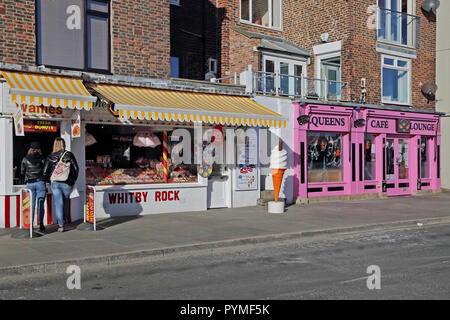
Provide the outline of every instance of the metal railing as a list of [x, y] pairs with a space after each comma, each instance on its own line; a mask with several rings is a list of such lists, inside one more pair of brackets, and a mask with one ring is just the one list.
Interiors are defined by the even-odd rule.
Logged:
[[378, 40], [400, 45], [418, 48], [420, 44], [420, 17], [405, 13], [382, 8], [378, 8], [377, 13], [377, 38]]
[[293, 97], [294, 98], [310, 99], [338, 101], [350, 101], [350, 89], [347, 82], [341, 82], [324, 79], [310, 78], [302, 76], [297, 76], [257, 71], [253, 71], [252, 76], [252, 88], [254, 93], [268, 95]]

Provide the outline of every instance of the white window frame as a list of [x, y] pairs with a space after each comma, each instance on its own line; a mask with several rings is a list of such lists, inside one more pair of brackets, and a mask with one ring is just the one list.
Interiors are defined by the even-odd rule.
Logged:
[[[298, 65], [302, 67], [302, 73], [303, 77], [307, 77], [307, 58], [302, 58], [294, 59], [290, 56], [288, 57], [284, 55], [280, 54], [272, 54], [264, 53], [263, 56], [262, 67], [262, 71], [266, 73], [266, 60], [270, 60], [274, 62], [274, 73], [280, 75], [280, 63], [287, 63], [289, 66], [289, 76], [294, 76], [294, 65]], [[279, 78], [275, 76], [275, 88], [280, 88]], [[289, 87], [291, 90], [294, 86], [293, 82], [294, 78], [290, 78], [290, 82]], [[290, 95], [293, 95], [292, 91]]]
[[266, 0], [268, 1], [269, 15], [269, 26], [265, 26], [253, 23], [251, 20], [252, 20], [252, 4], [253, 0], [249, 0], [249, 20], [246, 20], [242, 19], [242, 0], [239, 0], [239, 20], [241, 23], [248, 24], [254, 26], [268, 29], [272, 29], [282, 31], [283, 29], [283, 20], [282, 1], [284, 0], [280, 0], [280, 27], [276, 27], [272, 26], [272, 1], [270, 0]]
[[[411, 88], [412, 80], [411, 82], [412, 70], [412, 66], [411, 59], [408, 59], [400, 57], [388, 55], [382, 55], [381, 58], [381, 97], [382, 103], [389, 104], [402, 105], [406, 105], [410, 106], [411, 104], [412, 91]], [[383, 69], [385, 68], [402, 71], [408, 71], [407, 82], [407, 91], [408, 89], [407, 97], [408, 101], [406, 102], [393, 101], [384, 99], [383, 90], [383, 85], [384, 81], [383, 76]], [[386, 58], [394, 60], [394, 66], [390, 65], [385, 65], [384, 60]], [[407, 62], [406, 67], [398, 67], [398, 60]]]
[[[416, 48], [414, 46], [406, 45], [403, 44], [395, 41], [391, 41], [382, 39], [379, 39], [378, 35], [378, 31], [381, 27], [380, 23], [379, 16], [380, 5], [379, 0], [377, 0], [377, 41], [383, 43], [391, 44], [414, 49]], [[407, 0], [407, 11], [406, 13], [410, 15], [416, 15], [416, 5], [415, 0]], [[412, 33], [408, 33], [408, 43], [411, 39], [416, 37], [416, 31], [414, 30], [413, 29]], [[386, 4], [386, 9], [391, 10], [392, 6], [391, 5], [391, 0], [385, 0], [387, 5]], [[401, 7], [401, 0], [396, 0], [397, 2], [397, 6]], [[387, 33], [391, 31], [390, 28], [389, 28], [384, 31]]]

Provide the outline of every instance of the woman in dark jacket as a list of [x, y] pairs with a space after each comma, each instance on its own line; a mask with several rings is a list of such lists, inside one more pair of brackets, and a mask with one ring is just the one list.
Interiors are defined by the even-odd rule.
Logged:
[[[55, 211], [59, 227], [58, 229], [59, 233], [64, 231], [64, 225], [68, 220], [68, 215], [70, 194], [72, 193], [73, 187], [78, 177], [79, 169], [75, 156], [69, 151], [65, 150], [65, 141], [61, 138], [56, 138], [54, 142], [53, 153], [48, 156], [45, 164], [44, 173], [46, 180], [51, 182], [51, 187], [53, 195], [53, 199], [55, 206]], [[65, 181], [55, 180], [54, 173], [60, 161], [71, 168], [68, 176]]]
[[45, 231], [44, 222], [44, 215], [45, 213], [44, 206], [46, 191], [45, 179], [43, 174], [44, 164], [45, 161], [41, 151], [41, 147], [39, 142], [32, 142], [26, 157], [23, 158], [21, 165], [21, 175], [25, 178], [26, 186], [32, 193], [32, 221], [34, 221], [34, 215], [36, 211], [36, 199], [38, 206], [37, 205], [41, 233]]

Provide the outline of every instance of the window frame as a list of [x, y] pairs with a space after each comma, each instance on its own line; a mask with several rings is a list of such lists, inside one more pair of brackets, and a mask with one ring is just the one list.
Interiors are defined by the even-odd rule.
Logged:
[[[411, 86], [412, 82], [411, 80], [412, 72], [412, 66], [411, 59], [383, 54], [381, 57], [381, 102], [387, 104], [406, 105], [411, 106], [411, 100], [412, 90]], [[384, 68], [399, 71], [408, 71], [407, 78], [407, 101], [405, 102], [386, 100], [384, 97], [384, 85], [383, 87], [384, 82], [384, 78], [383, 74]], [[384, 63], [385, 58], [394, 60], [394, 65], [388, 65]], [[406, 67], [398, 67], [398, 61], [406, 61]]]
[[182, 6], [181, 5], [181, 0], [170, 0], [170, 5]]
[[[112, 41], [111, 36], [111, 0], [94, 0], [96, 1], [106, 3], [108, 4], [108, 13], [105, 13], [89, 9], [88, 8], [88, 0], [83, 1], [84, 6], [83, 10], [84, 16], [84, 21], [82, 21], [84, 28], [83, 40], [84, 50], [84, 68], [66, 67], [54, 65], [46, 64], [45, 67], [65, 70], [84, 71], [97, 73], [104, 74], [112, 74], [111, 71], [112, 67], [111, 66], [112, 62], [111, 55], [111, 45]], [[108, 43], [107, 62], [108, 68], [104, 69], [88, 68], [88, 38], [87, 36], [88, 16], [96, 16], [108, 19], [108, 34], [107, 45]], [[39, 45], [40, 39], [39, 34], [38, 21], [42, 18], [39, 16], [39, 12], [37, 4], [38, 0], [35, 0], [35, 25], [36, 23], [35, 32], [36, 45], [35, 52], [35, 61], [36, 65], [39, 65]]]
[[273, 21], [272, 16], [273, 13], [272, 2], [271, 0], [267, 0], [268, 4], [269, 16], [269, 26], [265, 26], [257, 24], [252, 22], [252, 8], [253, 0], [248, 0], [249, 2], [249, 20], [246, 20], [242, 19], [242, 0], [239, 0], [239, 19], [240, 23], [246, 24], [262, 28], [280, 31], [284, 30], [283, 29], [283, 11], [282, 1], [284, 0], [280, 0], [280, 27], [275, 27], [272, 25]]

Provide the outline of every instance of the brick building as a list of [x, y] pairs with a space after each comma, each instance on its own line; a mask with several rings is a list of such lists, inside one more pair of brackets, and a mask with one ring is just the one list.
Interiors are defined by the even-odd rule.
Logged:
[[[323, 60], [332, 67], [333, 63], [337, 68], [328, 68], [327, 72], [338, 73], [334, 80], [348, 83], [346, 100], [375, 104], [399, 104], [434, 110], [435, 104], [422, 95], [421, 88], [425, 83], [435, 83], [436, 35], [436, 21], [421, 9], [421, 0], [377, 1], [364, 0], [358, 1], [336, 0], [284, 0], [280, 1], [254, 0], [218, 0], [218, 7], [224, 15], [220, 20], [221, 46], [221, 75], [225, 77], [236, 71], [241, 72], [247, 69], [248, 64], [252, 64], [254, 70], [265, 71], [266, 67], [272, 71], [274, 66], [264, 65], [264, 51], [285, 55], [286, 59], [302, 61], [301, 55], [297, 55], [283, 46], [275, 48], [277, 42], [287, 41], [296, 46], [305, 49], [307, 61], [305, 76], [312, 78], [323, 78], [324, 72], [321, 64]], [[407, 71], [411, 80], [405, 99], [382, 99], [382, 55], [389, 55], [405, 59], [408, 65]], [[361, 82], [362, 78], [365, 83], [365, 97], [361, 98]], [[253, 21], [249, 17], [251, 5]], [[377, 27], [377, 14], [379, 23]]]
[[[71, 14], [81, 14], [73, 17], [74, 21], [81, 18], [80, 25], [71, 30], [80, 30], [84, 33], [86, 25], [86, 39], [82, 38], [77, 47], [82, 47], [80, 53], [88, 55], [90, 51], [98, 58], [102, 54], [102, 68], [93, 68], [87, 63], [80, 63], [76, 61], [62, 65], [50, 54], [43, 58], [45, 63], [40, 62], [38, 46], [39, 33], [37, 29], [36, 13], [38, 9], [35, 0], [5, 0], [0, 2], [0, 62], [25, 66], [36, 66], [42, 64], [53, 67], [74, 70], [88, 71], [125, 76], [133, 76], [168, 79], [170, 72], [170, 8], [167, 0], [142, 0], [128, 1], [112, 0], [109, 8], [109, 1], [98, 1], [107, 4], [107, 8], [94, 7], [97, 2], [92, 2], [92, 7], [86, 8], [86, 12], [80, 13], [75, 11]], [[94, 41], [89, 44], [88, 38], [91, 33], [96, 34], [106, 43], [99, 44]], [[72, 3], [79, 3], [83, 9], [85, 0], [77, 0]], [[88, 21], [94, 21], [98, 24], [92, 23], [90, 30]], [[48, 41], [44, 33], [42, 40]], [[68, 12], [67, 19], [72, 17]], [[43, 46], [51, 44], [46, 42]]]

